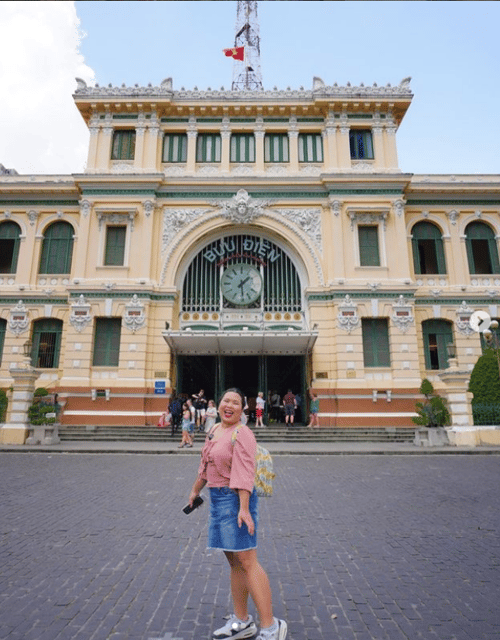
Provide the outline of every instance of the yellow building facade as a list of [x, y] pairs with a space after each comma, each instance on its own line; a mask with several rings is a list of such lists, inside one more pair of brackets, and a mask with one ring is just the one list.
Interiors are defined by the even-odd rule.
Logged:
[[421, 379], [427, 376], [439, 391], [443, 384], [438, 374], [448, 367], [447, 344], [455, 344], [460, 369], [471, 369], [481, 353], [480, 337], [469, 325], [470, 313], [481, 308], [497, 318], [499, 297], [500, 177], [492, 175], [416, 175], [400, 172], [395, 134], [413, 99], [408, 78], [396, 86], [329, 86], [316, 77], [311, 89], [259, 91], [174, 90], [171, 78], [156, 87], [89, 87], [80, 79], [73, 99], [91, 133], [85, 173], [62, 176], [0, 175], [0, 387], [11, 387], [10, 368], [20, 361], [25, 341], [32, 341], [32, 365], [41, 372], [37, 382], [66, 400], [62, 423], [77, 425], [155, 425], [172, 392], [191, 395], [201, 388], [213, 399], [227, 386], [240, 386], [249, 397], [275, 390], [282, 396], [289, 388], [305, 397], [311, 388], [320, 400], [319, 423], [323, 426], [411, 426]]

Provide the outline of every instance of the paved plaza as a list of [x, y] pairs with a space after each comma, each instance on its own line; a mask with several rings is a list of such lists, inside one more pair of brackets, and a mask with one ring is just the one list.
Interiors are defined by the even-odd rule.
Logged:
[[[260, 558], [272, 582], [276, 615], [289, 621], [289, 640], [492, 640], [500, 637], [500, 456], [494, 455], [327, 455], [275, 456], [275, 497], [261, 501]], [[199, 463], [196, 455], [97, 454], [0, 452], [1, 493], [0, 502], [1, 559], [0, 564], [0, 639], [14, 640], [206, 640], [230, 610], [228, 571], [222, 553], [206, 551], [207, 506], [188, 516], [181, 513]]]

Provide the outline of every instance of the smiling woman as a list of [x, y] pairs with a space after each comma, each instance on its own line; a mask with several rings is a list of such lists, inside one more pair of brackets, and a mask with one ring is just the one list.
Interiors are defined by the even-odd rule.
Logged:
[[[245, 400], [243, 393], [238, 388], [230, 388], [223, 393], [218, 410], [221, 420], [208, 434], [202, 453], [198, 476], [189, 495], [189, 504], [193, 505], [204, 485], [209, 486], [211, 503], [208, 538], [208, 548], [223, 550], [231, 569], [231, 588], [234, 610], [227, 623], [213, 633], [213, 640], [228, 638], [250, 638], [256, 634], [257, 628], [248, 610], [248, 596], [252, 597], [260, 618], [261, 632], [257, 640], [285, 640], [287, 633], [287, 622], [273, 618], [271, 591], [268, 577], [257, 558], [258, 498], [254, 485], [256, 444], [255, 436], [249, 428], [240, 422]], [[232, 437], [237, 431], [237, 438]]]

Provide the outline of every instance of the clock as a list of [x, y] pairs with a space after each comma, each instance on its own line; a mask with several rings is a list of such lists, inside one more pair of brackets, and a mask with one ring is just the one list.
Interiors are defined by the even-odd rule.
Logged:
[[220, 284], [222, 293], [225, 299], [231, 303], [238, 306], [246, 306], [251, 304], [257, 300], [261, 294], [262, 288], [262, 279], [260, 273], [256, 268], [249, 264], [241, 263], [230, 265], [222, 275]]

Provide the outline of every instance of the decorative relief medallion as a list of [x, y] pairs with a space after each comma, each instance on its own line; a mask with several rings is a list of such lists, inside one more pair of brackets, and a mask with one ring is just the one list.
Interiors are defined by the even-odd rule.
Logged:
[[457, 308], [456, 313], [456, 317], [455, 324], [460, 334], [468, 336], [476, 332], [474, 330], [470, 324], [470, 318], [474, 310], [473, 308], [467, 305], [465, 301], [462, 301], [462, 304]]
[[25, 332], [29, 329], [29, 313], [27, 308], [23, 305], [23, 301], [19, 300], [18, 304], [10, 310], [10, 316], [8, 324], [9, 330], [13, 333], [18, 336]]
[[351, 299], [349, 295], [346, 295], [343, 301], [339, 306], [339, 310], [337, 318], [340, 328], [348, 332], [349, 333], [358, 327], [360, 323], [360, 319], [358, 315], [357, 306]]
[[314, 243], [321, 251], [322, 249], [321, 216], [321, 208], [312, 208], [310, 209], [281, 209], [273, 210], [277, 213], [298, 226]]
[[406, 333], [410, 327], [414, 322], [413, 310], [411, 304], [405, 300], [403, 295], [400, 295], [397, 302], [393, 304], [393, 310], [392, 321], [399, 329], [402, 333]]
[[125, 307], [125, 314], [123, 318], [123, 324], [131, 331], [135, 333], [145, 325], [146, 319], [144, 311], [144, 304], [139, 300], [137, 295], [135, 293], [130, 301]]
[[220, 207], [220, 212], [223, 217], [234, 223], [241, 224], [248, 224], [258, 217], [264, 215], [264, 207], [269, 205], [269, 201], [256, 199], [249, 195], [246, 190], [240, 189], [231, 199], [227, 200], [213, 202], [214, 205]]
[[86, 300], [84, 296], [80, 295], [78, 299], [71, 304], [71, 311], [69, 321], [75, 330], [80, 333], [85, 329], [92, 320], [91, 311], [91, 305]]
[[164, 206], [163, 213], [162, 249], [162, 254], [173, 240], [177, 234], [181, 231], [188, 225], [199, 218], [203, 215], [213, 210], [209, 209], [203, 209], [199, 208], [195, 209], [172, 209]]

